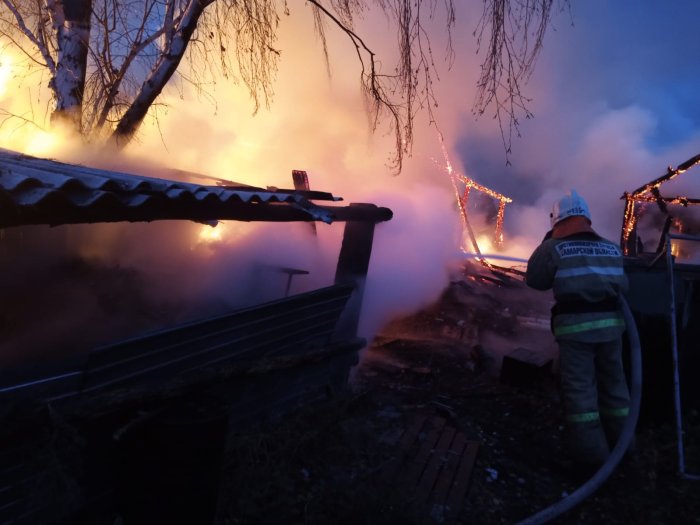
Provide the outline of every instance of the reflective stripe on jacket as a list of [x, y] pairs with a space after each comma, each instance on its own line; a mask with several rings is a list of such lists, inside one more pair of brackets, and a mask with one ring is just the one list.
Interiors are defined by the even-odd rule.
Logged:
[[552, 329], [556, 338], [587, 342], [599, 342], [613, 340], [624, 332], [624, 320], [616, 304], [617, 297], [627, 289], [627, 278], [624, 272], [622, 256], [618, 246], [592, 232], [583, 232], [560, 238], [550, 238], [543, 241], [529, 259], [525, 280], [529, 286], [541, 290], [553, 289], [556, 305], [552, 321]]

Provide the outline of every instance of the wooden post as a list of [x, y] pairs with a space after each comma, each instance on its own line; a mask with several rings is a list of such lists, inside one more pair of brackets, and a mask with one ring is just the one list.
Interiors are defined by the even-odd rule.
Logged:
[[[346, 221], [335, 277], [336, 284], [351, 283], [355, 285], [355, 289], [339, 321], [333, 338], [339, 339], [349, 339], [357, 336], [363, 293], [371, 255], [375, 223], [371, 221]], [[349, 204], [356, 208], [373, 206], [366, 204]]]

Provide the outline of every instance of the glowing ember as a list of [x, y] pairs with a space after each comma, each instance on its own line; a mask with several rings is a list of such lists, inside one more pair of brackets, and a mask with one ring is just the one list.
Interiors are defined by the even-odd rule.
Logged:
[[479, 246], [484, 252], [489, 253], [494, 247], [493, 239], [489, 236], [485, 235], [480, 235], [482, 236], [477, 237], [477, 242]]
[[[681, 241], [677, 240], [673, 240], [671, 244], [671, 252], [674, 257], [677, 257], [685, 255], [681, 248]], [[676, 229], [678, 233], [683, 233], [683, 223], [678, 218], [674, 218], [672, 222], [672, 226]]]
[[500, 200], [497, 218], [495, 236], [495, 243], [497, 248], [503, 248], [503, 224], [505, 207], [506, 203], [504, 200]]

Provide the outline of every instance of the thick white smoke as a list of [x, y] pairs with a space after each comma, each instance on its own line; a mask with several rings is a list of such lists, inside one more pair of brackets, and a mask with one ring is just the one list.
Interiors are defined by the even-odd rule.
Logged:
[[[561, 192], [575, 188], [589, 201], [596, 229], [616, 241], [622, 218], [622, 194], [660, 175], [668, 164], [677, 164], [697, 153], [700, 117], [696, 97], [697, 75], [683, 58], [700, 53], [692, 24], [699, 8], [691, 1], [676, 7], [595, 1], [574, 5], [573, 27], [567, 14], [556, 14], [531, 83], [525, 87], [535, 118], [520, 120], [521, 137], [514, 137], [508, 167], [498, 124], [488, 113], [477, 120], [471, 113], [482, 55], [475, 55], [474, 35], [481, 7], [458, 4], [454, 67], [449, 70], [440, 53], [445, 43], [435, 26], [434, 52], [441, 79], [435, 83], [440, 103], [433, 111], [456, 168], [479, 182], [514, 199], [505, 212], [506, 254], [526, 258], [548, 228], [548, 209]], [[280, 68], [272, 106], [253, 116], [251, 99], [239, 85], [222, 79], [210, 88], [210, 97], [200, 97], [186, 85], [163, 94], [157, 122], [150, 119], [124, 157], [109, 159], [66, 144], [6, 123], [0, 130], [3, 145], [32, 153], [168, 177], [170, 167], [261, 186], [291, 187], [291, 170], [307, 169], [313, 188], [332, 192], [350, 202], [371, 202], [394, 209], [394, 220], [377, 226], [362, 325], [363, 335], [371, 337], [385, 318], [419, 307], [435, 298], [447, 283], [447, 267], [459, 241], [459, 220], [448, 178], [432, 159], [442, 159], [436, 126], [429, 124], [426, 113], [417, 115], [413, 156], [405, 160], [403, 174], [394, 177], [386, 164], [394, 141], [384, 126], [372, 133], [359, 88], [359, 70], [352, 47], [343, 36], [328, 32], [332, 76], [328, 77], [311, 18], [296, 12], [282, 19]], [[314, 242], [302, 225], [270, 225], [249, 230], [246, 225], [225, 224], [221, 241], [205, 245], [198, 241], [202, 225], [180, 223], [67, 228], [73, 253], [90, 258], [110, 256], [104, 264], [138, 269], [150, 289], [170, 292], [176, 303], [190, 305], [178, 315], [205, 313], [206, 305], [237, 306], [255, 283], [245, 272], [256, 262], [314, 270], [307, 276], [294, 277], [292, 293], [331, 281], [343, 226], [318, 224], [319, 238]], [[395, 53], [394, 38], [383, 17], [368, 16], [357, 28], [382, 57]], [[11, 111], [30, 87], [26, 81], [0, 95], [1, 108]], [[700, 196], [691, 174], [678, 182], [678, 191]], [[276, 293], [284, 293], [284, 276], [266, 281]], [[619, 24], [619, 16], [634, 13], [634, 23]], [[44, 113], [25, 109], [15, 112], [37, 118]], [[648, 38], [669, 33], [670, 27], [678, 30], [672, 38]], [[274, 292], [256, 288], [266, 298]]]

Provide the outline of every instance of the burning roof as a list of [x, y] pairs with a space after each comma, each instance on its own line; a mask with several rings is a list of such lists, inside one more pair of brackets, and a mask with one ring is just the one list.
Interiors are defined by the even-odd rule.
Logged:
[[[665, 174], [631, 192], [625, 192], [621, 198], [626, 201], [621, 234], [621, 245], [625, 255], [637, 255], [637, 222], [643, 210], [635, 205], [639, 204], [656, 203], [661, 212], [666, 216], [666, 220], [657, 252], [661, 252], [666, 234], [674, 223], [674, 217], [668, 212], [668, 205], [680, 205], [684, 207], [700, 204], [700, 199], [682, 196], [670, 197], [661, 196], [660, 189], [661, 185], [675, 178], [700, 162], [700, 153], [679, 165], [674, 169], [669, 166]], [[676, 222], [676, 226], [680, 232], [681, 224]]]
[[470, 222], [468, 212], [468, 206], [471, 190], [474, 189], [499, 202], [493, 239], [493, 245], [498, 249], [503, 248], [503, 223], [506, 204], [511, 203], [512, 199], [504, 195], [478, 183], [468, 176], [460, 173], [455, 170], [449, 158], [442, 135], [438, 133], [444, 160], [444, 170], [450, 178], [460, 213], [464, 230], [468, 234], [469, 242], [464, 241], [461, 248], [466, 253], [473, 251], [480, 263], [488, 268], [494, 267], [482, 254], [481, 249]]
[[23, 225], [38, 224], [58, 225], [62, 224], [127, 221], [131, 222], [176, 219], [209, 222], [225, 219], [247, 221], [320, 221], [328, 223], [333, 221], [356, 220], [378, 222], [391, 219], [391, 210], [370, 205], [338, 207], [315, 205], [311, 200], [337, 201], [341, 199], [329, 193], [314, 191], [265, 189], [242, 185], [204, 185], [117, 172], [37, 158], [0, 148], [0, 228]]

